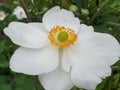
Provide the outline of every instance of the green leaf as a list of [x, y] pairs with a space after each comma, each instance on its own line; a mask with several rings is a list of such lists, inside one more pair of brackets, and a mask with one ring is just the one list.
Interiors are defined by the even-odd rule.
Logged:
[[[6, 83], [7, 81], [7, 77], [2, 75], [0, 75], [0, 85], [2, 83]], [[1, 90], [1, 89], [0, 88], [0, 90]]]
[[5, 42], [5, 40], [1, 40], [0, 43], [0, 52], [2, 52], [5, 47], [6, 40]]
[[96, 90], [104, 90], [104, 89], [108, 82], [109, 78], [105, 78], [97, 87]]
[[95, 31], [98, 32], [105, 33], [109, 33], [109, 30], [107, 26], [103, 25], [95, 25], [94, 28]]
[[73, 3], [77, 5], [79, 9], [80, 8], [83, 8], [84, 6], [84, 0], [71, 0], [72, 2]]
[[0, 84], [0, 90], [12, 90], [12, 89], [9, 84], [5, 83], [1, 83], [3, 84]]
[[8, 68], [9, 66], [9, 62], [7, 60], [5, 55], [1, 54], [0, 57], [0, 67], [4, 68]]
[[34, 79], [32, 76], [22, 75], [17, 75], [16, 80], [15, 90], [35, 90]]
[[[36, 86], [35, 83], [35, 77], [34, 76], [30, 76], [22, 74], [18, 74], [16, 75], [15, 84], [15, 90], [36, 90], [35, 87]], [[37, 81], [38, 83], [37, 82], [38, 86], [38, 90], [44, 90], [42, 86], [41, 86], [39, 81]]]
[[117, 17], [116, 16], [111, 14], [107, 14], [106, 16], [105, 14], [103, 18], [101, 18], [105, 21], [103, 22], [107, 21], [112, 22], [117, 22]]

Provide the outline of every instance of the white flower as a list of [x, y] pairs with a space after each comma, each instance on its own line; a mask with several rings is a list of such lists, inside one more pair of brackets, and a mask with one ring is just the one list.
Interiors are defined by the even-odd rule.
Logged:
[[17, 6], [14, 10], [13, 15], [14, 15], [20, 20], [25, 19], [23, 18], [27, 18], [27, 17], [22, 7], [21, 6]]
[[39, 79], [46, 90], [70, 90], [73, 86], [73, 85], [90, 90], [94, 90], [99, 83], [107, 76], [111, 75], [111, 70], [110, 66], [116, 62], [119, 58], [120, 54], [120, 46], [116, 39], [112, 36], [108, 34], [99, 33], [94, 31], [92, 26], [87, 26], [84, 24], [80, 24], [80, 23], [79, 19], [74, 17], [73, 13], [64, 9], [60, 9], [57, 5], [51, 9], [47, 11], [43, 17], [42, 22], [43, 23], [27, 23], [29, 24], [18, 22], [14, 22], [10, 23], [8, 27], [4, 30], [5, 34], [16, 44], [21, 46], [21, 47], [17, 49], [11, 58], [10, 63], [10, 67], [13, 71], [26, 74], [33, 75], [39, 75]]
[[4, 11], [0, 11], [0, 21], [3, 21], [5, 19], [6, 15]]

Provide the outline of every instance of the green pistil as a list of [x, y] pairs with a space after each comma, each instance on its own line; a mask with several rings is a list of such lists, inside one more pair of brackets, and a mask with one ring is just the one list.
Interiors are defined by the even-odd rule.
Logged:
[[68, 32], [63, 31], [59, 33], [57, 37], [58, 41], [62, 43], [66, 42], [68, 40], [68, 36], [69, 38]]

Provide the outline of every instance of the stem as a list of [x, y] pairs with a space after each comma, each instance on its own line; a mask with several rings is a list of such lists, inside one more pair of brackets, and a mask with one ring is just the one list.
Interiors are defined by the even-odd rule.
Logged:
[[112, 66], [112, 70], [115, 71], [120, 71], [120, 67], [118, 66]]
[[61, 0], [61, 8], [66, 8], [67, 4], [67, 0]]
[[27, 16], [27, 22], [32, 22], [30, 15], [25, 4], [24, 0], [20, 0], [20, 3], [24, 10]]
[[55, 0], [52, 0], [52, 6], [55, 6]]
[[110, 3], [112, 2], [112, 0], [108, 0], [98, 11], [94, 14], [90, 21], [91, 24], [95, 19], [96, 17], [100, 15], [102, 10]]
[[34, 5], [34, 0], [31, 0], [32, 5]]
[[84, 8], [87, 8], [87, 4], [88, 0], [84, 0]]
[[105, 22], [105, 24], [112, 26], [120, 26], [120, 24], [118, 23], [109, 22]]
[[34, 76], [35, 88], [35, 90], [38, 90], [38, 77], [36, 76]]

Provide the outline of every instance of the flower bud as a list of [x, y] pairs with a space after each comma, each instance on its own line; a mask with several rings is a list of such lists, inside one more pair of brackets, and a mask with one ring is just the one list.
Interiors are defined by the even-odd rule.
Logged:
[[89, 14], [89, 13], [88, 9], [81, 9], [82, 16], [83, 15], [88, 16]]
[[42, 11], [45, 12], [49, 9], [47, 7], [43, 7]]
[[13, 1], [14, 5], [18, 6], [19, 5], [20, 5], [19, 1], [14, 1], [14, 3]]
[[109, 26], [108, 30], [112, 31], [112, 28], [110, 27]]
[[76, 5], [70, 5], [69, 8], [70, 11], [75, 12], [79, 9], [78, 8]]

